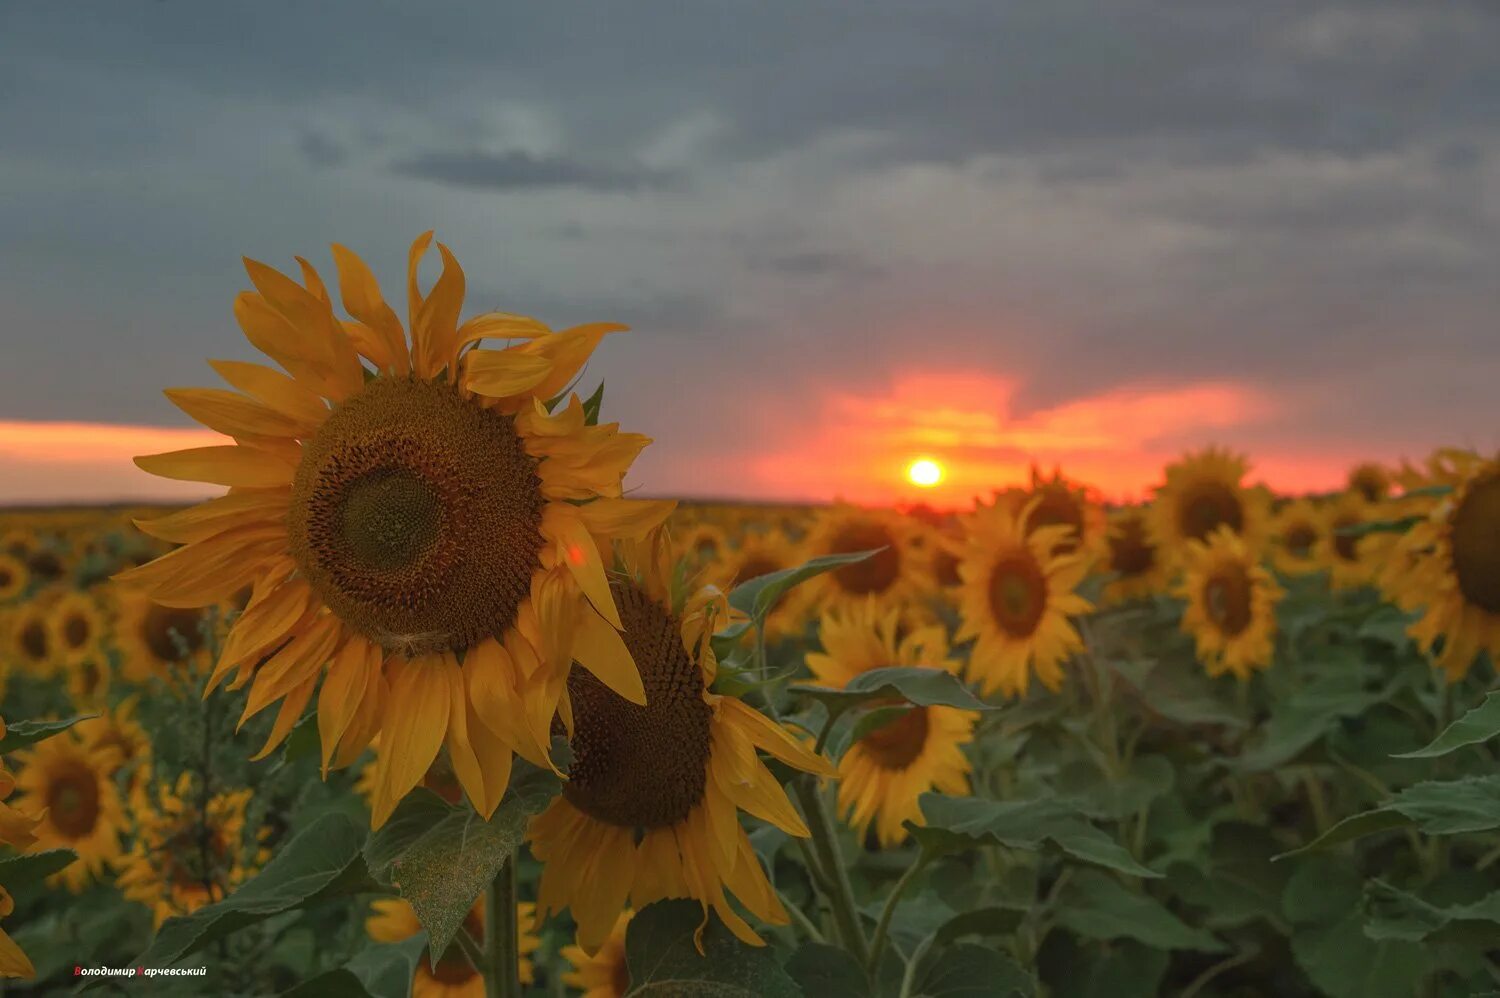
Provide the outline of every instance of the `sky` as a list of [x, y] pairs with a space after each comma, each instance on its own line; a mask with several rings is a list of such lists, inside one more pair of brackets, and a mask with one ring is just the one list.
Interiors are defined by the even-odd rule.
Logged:
[[[184, 498], [204, 491], [146, 477], [129, 457], [206, 442], [159, 390], [217, 383], [205, 359], [253, 357], [230, 314], [245, 255], [295, 272], [294, 254], [332, 274], [330, 242], [361, 253], [399, 304], [406, 246], [431, 227], [468, 273], [469, 309], [533, 314], [557, 328], [588, 321], [625, 321], [633, 331], [604, 341], [584, 380], [605, 382], [605, 418], [654, 438], [628, 479], [639, 494], [759, 499], [960, 502], [1054, 465], [1117, 498], [1143, 495], [1178, 454], [1214, 442], [1250, 455], [1254, 478], [1289, 492], [1335, 487], [1355, 460], [1419, 458], [1439, 444], [1500, 447], [1500, 6], [1479, 0], [1310, 3], [1303, 0], [1053, 0], [1031, 3], [795, 0], [541, 4], [365, 2], [80, 2], [0, 5], [0, 503]], [[903, 480], [915, 458], [938, 460], [948, 477], [928, 495]]]

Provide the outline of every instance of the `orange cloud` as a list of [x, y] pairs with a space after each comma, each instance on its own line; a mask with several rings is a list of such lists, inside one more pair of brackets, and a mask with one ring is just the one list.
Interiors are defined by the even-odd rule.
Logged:
[[138, 455], [227, 442], [225, 437], [209, 430], [68, 422], [0, 421], [0, 503], [78, 502], [87, 503], [121, 500], [177, 500], [197, 498], [215, 491], [211, 486], [168, 481], [150, 476], [136, 468], [131, 460]]

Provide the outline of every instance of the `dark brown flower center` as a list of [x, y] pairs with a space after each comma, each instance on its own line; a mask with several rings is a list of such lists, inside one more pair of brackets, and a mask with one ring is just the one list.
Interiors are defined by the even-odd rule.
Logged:
[[956, 587], [962, 584], [962, 578], [959, 572], [960, 558], [945, 548], [939, 547], [934, 554], [933, 563], [933, 569], [936, 580], [942, 586], [946, 588]]
[[49, 781], [46, 797], [49, 818], [53, 826], [64, 836], [71, 839], [85, 838], [93, 832], [100, 815], [100, 796], [97, 776], [85, 763], [69, 760], [60, 764]]
[[1240, 497], [1233, 488], [1216, 481], [1201, 481], [1187, 488], [1179, 503], [1179, 529], [1186, 538], [1202, 541], [1221, 525], [1226, 525], [1237, 534], [1243, 529], [1244, 511]]
[[756, 555], [748, 558], [743, 562], [740, 568], [737, 581], [741, 582], [760, 577], [781, 570], [784, 566], [764, 555]]
[[1002, 557], [992, 568], [988, 592], [991, 611], [996, 623], [1008, 635], [1015, 638], [1027, 638], [1035, 632], [1045, 612], [1048, 592], [1046, 579], [1035, 558], [1028, 552], [1017, 552]]
[[1141, 575], [1151, 570], [1155, 562], [1155, 547], [1149, 542], [1143, 520], [1138, 515], [1121, 521], [1109, 537], [1110, 570], [1124, 577]]
[[1054, 550], [1058, 553], [1067, 553], [1076, 550], [1083, 535], [1084, 523], [1084, 510], [1079, 500], [1064, 484], [1050, 484], [1039, 487], [1035, 494], [1042, 498], [1032, 510], [1026, 525], [1028, 535], [1039, 527], [1058, 525], [1070, 528], [1072, 532], [1067, 539], [1058, 543]]
[[920, 756], [926, 744], [930, 727], [930, 721], [926, 707], [915, 706], [905, 711], [898, 717], [864, 736], [860, 743], [873, 762], [882, 769], [897, 771], [905, 769]]
[[704, 685], [701, 668], [683, 648], [680, 622], [636, 584], [617, 580], [610, 585], [624, 624], [623, 639], [639, 669], [647, 700], [643, 707], [627, 702], [580, 666], [574, 665], [567, 681], [576, 728], [572, 740], [573, 761], [563, 793], [568, 801], [590, 817], [615, 826], [645, 829], [668, 826], [683, 820], [703, 798], [711, 748], [710, 709], [703, 699]]
[[1358, 492], [1367, 502], [1375, 502], [1385, 497], [1390, 487], [1390, 480], [1385, 470], [1377, 465], [1367, 464], [1356, 467], [1351, 473], [1349, 479], [1349, 487]]
[[174, 662], [193, 653], [203, 645], [203, 636], [200, 629], [201, 611], [165, 607], [152, 603], [142, 618], [141, 637], [153, 655], [161, 662]]
[[1290, 525], [1286, 530], [1283, 537], [1283, 543], [1288, 552], [1298, 558], [1306, 559], [1310, 556], [1317, 539], [1317, 532], [1311, 525], [1304, 522], [1298, 522]]
[[46, 628], [42, 620], [34, 617], [25, 622], [20, 629], [19, 638], [19, 644], [27, 656], [34, 662], [41, 662], [47, 659], [49, 652]]
[[292, 552], [318, 595], [342, 620], [381, 646], [412, 652], [461, 649], [510, 627], [528, 593], [543, 541], [539, 528], [544, 501], [534, 459], [527, 452], [510, 418], [478, 406], [447, 383], [381, 377], [337, 408], [306, 447], [295, 479], [288, 523]]
[[1357, 561], [1357, 550], [1359, 538], [1355, 536], [1339, 533], [1344, 529], [1357, 526], [1363, 521], [1357, 514], [1345, 513], [1338, 516], [1332, 524], [1333, 536], [1333, 544], [1336, 555], [1343, 561], [1351, 563]]
[[1450, 518], [1452, 565], [1460, 592], [1469, 603], [1491, 614], [1500, 614], [1500, 472], [1495, 472], [1472, 483]]
[[84, 647], [87, 643], [92, 630], [89, 621], [80, 614], [75, 613], [69, 615], [64, 621], [62, 630], [64, 641], [70, 649], [76, 650]]
[[857, 596], [882, 593], [893, 585], [900, 576], [901, 560], [896, 540], [887, 528], [877, 522], [857, 522], [847, 525], [836, 533], [830, 545], [829, 554], [845, 554], [881, 548], [877, 553], [859, 562], [836, 569], [831, 574], [839, 587], [847, 593]]
[[1224, 635], [1231, 638], [1240, 634], [1248, 627], [1251, 617], [1251, 592], [1250, 581], [1243, 567], [1236, 565], [1225, 565], [1216, 569], [1204, 584], [1203, 595], [1206, 614], [1215, 627]]

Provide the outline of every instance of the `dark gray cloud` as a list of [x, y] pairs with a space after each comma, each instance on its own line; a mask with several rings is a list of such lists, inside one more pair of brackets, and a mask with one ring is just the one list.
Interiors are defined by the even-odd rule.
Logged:
[[667, 186], [672, 178], [665, 173], [640, 168], [596, 165], [557, 156], [538, 156], [522, 151], [495, 154], [477, 150], [427, 152], [399, 160], [389, 167], [396, 174], [467, 189], [500, 191], [568, 187], [608, 192], [626, 192]]

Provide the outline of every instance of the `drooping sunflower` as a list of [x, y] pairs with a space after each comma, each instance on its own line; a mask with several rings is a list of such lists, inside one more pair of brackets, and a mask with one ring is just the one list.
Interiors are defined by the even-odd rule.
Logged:
[[1287, 575], [1302, 575], [1320, 570], [1319, 552], [1329, 533], [1328, 518], [1325, 508], [1308, 499], [1299, 499], [1287, 503], [1276, 514], [1273, 521], [1270, 551], [1272, 562], [1277, 569]]
[[[454, 944], [435, 961], [431, 952], [426, 952], [416, 966], [410, 992], [411, 998], [483, 998], [486, 993], [483, 975], [475, 969], [458, 945]], [[395, 943], [409, 939], [423, 930], [415, 911], [406, 899], [379, 899], [372, 903], [372, 912], [365, 922], [367, 934], [378, 943]], [[535, 903], [522, 902], [517, 905], [518, 951], [518, 977], [521, 985], [533, 984], [535, 974], [531, 955], [541, 947]], [[483, 898], [470, 909], [461, 929], [477, 940], [483, 940], [486, 922]]]
[[562, 976], [563, 982], [583, 993], [581, 998], [624, 998], [630, 990], [630, 977], [625, 946], [628, 927], [634, 913], [628, 909], [619, 915], [603, 944], [591, 955], [576, 943], [563, 947], [560, 953], [574, 968]]
[[1328, 570], [1330, 584], [1335, 589], [1348, 589], [1366, 585], [1371, 581], [1373, 572], [1368, 560], [1364, 538], [1341, 533], [1344, 529], [1356, 527], [1376, 517], [1375, 509], [1359, 492], [1345, 492], [1336, 497], [1324, 510], [1326, 527], [1314, 551], [1319, 566]]
[[1030, 515], [1026, 522], [1027, 531], [1049, 526], [1060, 526], [1068, 528], [1058, 546], [1058, 553], [1081, 552], [1087, 561], [1103, 552], [1106, 538], [1107, 518], [1102, 506], [1091, 488], [1064, 477], [1059, 469], [1054, 469], [1050, 480], [1034, 466], [1030, 470], [1031, 482], [1029, 488], [1011, 488], [998, 497], [1016, 513], [1030, 505]]
[[1062, 684], [1061, 663], [1083, 645], [1068, 616], [1090, 612], [1092, 605], [1074, 591], [1088, 570], [1081, 555], [1056, 553], [1070, 529], [1056, 524], [1026, 532], [1025, 521], [1030, 506], [1014, 512], [1001, 504], [978, 508], [965, 519], [966, 537], [959, 571], [964, 583], [960, 597], [961, 624], [955, 640], [977, 639], [968, 662], [967, 674], [987, 695], [998, 690], [1010, 696], [1024, 695], [1033, 672], [1047, 688], [1056, 691]]
[[[25, 851], [37, 842], [36, 830], [40, 820], [4, 803], [16, 786], [16, 782], [0, 760], [0, 843], [19, 851]], [[0, 928], [0, 977], [31, 979], [35, 978], [35, 969], [27, 955], [4, 930]], [[14, 901], [4, 886], [0, 884], [0, 919], [7, 917], [14, 911]], [[4, 720], [0, 717], [0, 739], [4, 738], [7, 730]]]
[[837, 505], [820, 512], [810, 529], [802, 548], [806, 558], [880, 549], [865, 560], [824, 573], [804, 583], [810, 601], [820, 610], [862, 603], [873, 596], [882, 608], [910, 608], [920, 603], [930, 589], [930, 572], [920, 540], [921, 525], [892, 511]]
[[159, 927], [167, 917], [186, 915], [221, 899], [256, 871], [270, 856], [259, 844], [268, 830], [258, 829], [253, 842], [245, 842], [246, 811], [254, 792], [248, 789], [221, 792], [210, 797], [205, 808], [200, 810], [193, 774], [182, 773], [173, 787], [159, 786], [155, 802], [143, 795], [134, 803], [135, 833], [132, 848], [120, 861], [117, 882], [126, 898], [144, 904], [152, 910], [154, 927]]
[[1194, 637], [1198, 657], [1212, 677], [1229, 671], [1241, 679], [1247, 679], [1253, 670], [1267, 668], [1272, 661], [1276, 628], [1275, 605], [1285, 594], [1242, 539], [1226, 525], [1219, 526], [1206, 541], [1189, 540], [1186, 550], [1183, 578], [1176, 593], [1188, 602], [1181, 621], [1181, 629]]
[[40, 820], [35, 829], [35, 851], [64, 847], [76, 852], [78, 858], [56, 875], [57, 882], [73, 893], [79, 893], [121, 855], [121, 837], [125, 822], [118, 791], [110, 775], [118, 768], [118, 754], [109, 748], [90, 748], [70, 730], [42, 741], [29, 751], [18, 753], [19, 769], [15, 785], [25, 794], [24, 807]]
[[1129, 506], [1113, 510], [1109, 516], [1106, 538], [1107, 554], [1106, 568], [1115, 577], [1105, 585], [1102, 594], [1103, 603], [1112, 604], [1145, 598], [1165, 589], [1168, 567], [1151, 540], [1147, 508], [1139, 506]]
[[575, 668], [569, 676], [559, 725], [568, 729], [573, 759], [565, 789], [528, 827], [532, 851], [543, 863], [538, 902], [549, 913], [570, 907], [585, 951], [597, 951], [627, 903], [638, 909], [661, 898], [687, 897], [702, 903], [705, 926], [711, 908], [740, 939], [758, 946], [762, 940], [725, 898], [726, 887], [753, 916], [773, 924], [785, 924], [788, 916], [773, 892], [736, 814], [742, 809], [798, 837], [810, 834], [775, 776], [757, 756], [758, 749], [802, 771], [832, 776], [832, 767], [779, 725], [734, 697], [709, 692], [718, 667], [709, 643], [715, 622], [728, 617], [724, 595], [710, 588], [691, 595], [674, 591], [668, 544], [656, 534], [644, 542], [624, 547], [610, 586], [621, 609], [626, 642], [640, 668], [647, 695], [644, 706], [623, 699], [586, 670]]
[[25, 561], [8, 553], [0, 552], [0, 605], [17, 600], [25, 593], [30, 583], [30, 573]]
[[1185, 554], [1187, 541], [1205, 541], [1219, 526], [1226, 526], [1255, 550], [1263, 543], [1269, 515], [1268, 497], [1263, 489], [1242, 484], [1250, 466], [1245, 458], [1223, 449], [1209, 447], [1186, 456], [1165, 468], [1165, 483], [1157, 488], [1152, 507], [1152, 540], [1163, 557], [1178, 563]]
[[[909, 837], [903, 821], [924, 823], [918, 800], [921, 794], [933, 790], [958, 797], [968, 795], [970, 765], [961, 748], [972, 740], [976, 713], [943, 706], [912, 706], [895, 719], [851, 744], [838, 763], [840, 810], [863, 838], [873, 821], [880, 844], [890, 849]], [[821, 653], [808, 653], [806, 663], [820, 684], [838, 688], [871, 669], [898, 666], [934, 668], [956, 673], [960, 663], [950, 658], [946, 634], [941, 626], [917, 629], [898, 640], [899, 611], [880, 612], [871, 602], [847, 610], [825, 612], [820, 621]]]
[[1390, 491], [1392, 483], [1392, 475], [1383, 465], [1372, 462], [1365, 462], [1351, 468], [1347, 477], [1347, 486], [1349, 491], [1357, 493], [1368, 503], [1376, 503], [1386, 498]]
[[[551, 409], [545, 402], [564, 392], [604, 335], [625, 327], [598, 323], [557, 332], [530, 318], [490, 312], [459, 323], [466, 277], [451, 253], [439, 243], [443, 273], [425, 296], [418, 286], [418, 265], [430, 242], [430, 232], [414, 242], [408, 260], [409, 338], [363, 261], [334, 245], [343, 306], [353, 320], [341, 321], [318, 274], [303, 260], [301, 284], [260, 263], [245, 261], [255, 291], [239, 295], [234, 312], [247, 338], [286, 371], [226, 360], [212, 365], [237, 391], [170, 389], [171, 401], [234, 443], [137, 459], [149, 473], [228, 486], [228, 495], [140, 525], [150, 535], [185, 546], [121, 577], [167, 607], [201, 607], [254, 585], [209, 679], [209, 689], [237, 669], [236, 686], [250, 684], [247, 716], [283, 701], [264, 754], [285, 738], [323, 680], [317, 706], [325, 767], [349, 764], [378, 731], [386, 748], [372, 820], [378, 828], [446, 743], [469, 797], [484, 816], [492, 813], [504, 791], [512, 749], [546, 765], [549, 726], [573, 660], [632, 701], [644, 694], [622, 639], [598, 547], [616, 536], [638, 536], [670, 514], [672, 502], [622, 499], [622, 477], [648, 438], [591, 424], [577, 395]], [[480, 348], [485, 338], [521, 341], [504, 349]]]
[[1422, 612], [1408, 632], [1452, 682], [1463, 678], [1481, 650], [1487, 652], [1492, 661], [1500, 665], [1500, 459], [1483, 460], [1472, 456], [1455, 462], [1450, 477], [1456, 489], [1436, 503], [1428, 517], [1410, 528], [1395, 550], [1406, 559], [1404, 573], [1393, 573], [1384, 580], [1388, 591], [1402, 609]]
[[162, 606], [138, 591], [117, 585], [112, 593], [114, 614], [113, 639], [120, 654], [121, 673], [124, 678], [137, 683], [169, 675], [175, 666], [186, 666], [190, 675], [205, 671], [207, 648], [205, 630], [208, 618], [204, 609]]

